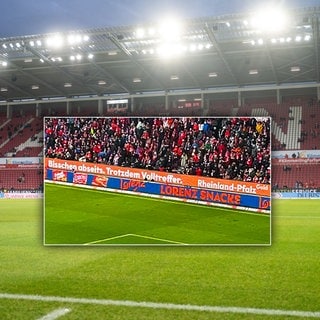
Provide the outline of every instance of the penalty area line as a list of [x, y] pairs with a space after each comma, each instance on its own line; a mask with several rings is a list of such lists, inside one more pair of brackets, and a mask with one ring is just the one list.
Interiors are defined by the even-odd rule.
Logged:
[[30, 295], [18, 294], [0, 293], [0, 299], [22, 300], [26, 300], [46, 302], [55, 302], [79, 304], [86, 304], [108, 306], [137, 307], [143, 308], [158, 309], [193, 311], [199, 311], [217, 313], [251, 314], [258, 315], [283, 316], [289, 316], [309, 318], [320, 318], [320, 311], [315, 312], [309, 311], [288, 310], [270, 309], [251, 308], [241, 307], [236, 307], [216, 306], [181, 304], [165, 303], [147, 302], [143, 302], [124, 300], [94, 299], [82, 298], [66, 297], [52, 296]]

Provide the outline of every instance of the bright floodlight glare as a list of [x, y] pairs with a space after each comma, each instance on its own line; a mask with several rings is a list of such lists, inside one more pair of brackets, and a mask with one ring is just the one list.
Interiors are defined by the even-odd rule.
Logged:
[[142, 28], [138, 28], [136, 31], [136, 37], [141, 39], [142, 38], [145, 36], [145, 30]]
[[158, 29], [160, 34], [163, 39], [168, 41], [172, 40], [179, 39], [180, 36], [182, 32], [182, 25], [179, 19], [170, 17], [168, 18], [164, 18], [161, 22]]
[[58, 48], [62, 46], [63, 44], [63, 38], [59, 35], [55, 35], [55, 36], [47, 38], [46, 42], [48, 46]]
[[280, 32], [284, 30], [287, 26], [288, 24], [288, 17], [285, 11], [280, 8], [274, 7], [265, 7], [267, 8], [263, 8], [255, 13], [251, 20], [251, 25], [259, 31], [264, 32], [272, 33], [276, 32]]
[[183, 46], [179, 44], [165, 43], [157, 47], [156, 51], [158, 55], [162, 58], [168, 59], [170, 58], [174, 58], [181, 55], [185, 51]]

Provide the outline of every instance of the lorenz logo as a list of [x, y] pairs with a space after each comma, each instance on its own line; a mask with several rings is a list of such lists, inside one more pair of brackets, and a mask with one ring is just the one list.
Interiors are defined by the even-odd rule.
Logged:
[[141, 181], [131, 180], [125, 180], [121, 179], [120, 185], [120, 189], [123, 190], [137, 191], [137, 190], [141, 188], [145, 188], [145, 183]]

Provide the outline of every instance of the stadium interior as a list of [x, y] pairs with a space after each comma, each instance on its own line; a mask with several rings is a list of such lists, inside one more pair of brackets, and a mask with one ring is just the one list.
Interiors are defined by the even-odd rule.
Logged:
[[[320, 126], [320, 8], [306, 8], [274, 16], [272, 28], [264, 22], [271, 18], [272, 12], [265, 12], [266, 17], [260, 20], [252, 14], [242, 14], [194, 19], [179, 22], [175, 20], [163, 21], [162, 25], [126, 26], [87, 30], [78, 30], [67, 33], [43, 34], [0, 39], [0, 157], [8, 159], [7, 163], [16, 163], [13, 159], [43, 156], [43, 116], [159, 116], [166, 117], [189, 116], [229, 116], [233, 117], [252, 116], [270, 116], [272, 120], [272, 151], [284, 153], [284, 159], [295, 160], [283, 166], [283, 159], [273, 159], [273, 189], [320, 188], [320, 178], [316, 174], [318, 166], [317, 155], [307, 156], [305, 150], [319, 150]], [[41, 190], [43, 177], [41, 168], [22, 169], [3, 165], [0, 172], [0, 187], [4, 190]]]

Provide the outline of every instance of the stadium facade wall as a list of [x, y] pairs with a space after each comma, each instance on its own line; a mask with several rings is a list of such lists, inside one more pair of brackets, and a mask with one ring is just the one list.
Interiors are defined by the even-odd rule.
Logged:
[[152, 195], [161, 198], [168, 198], [211, 205], [218, 205], [252, 210], [262, 212], [270, 213], [271, 208], [270, 199], [270, 186], [261, 184], [193, 176], [131, 168], [118, 167], [91, 163], [81, 163], [77, 162], [45, 158], [45, 177], [47, 180], [85, 186], [90, 186], [94, 188], [99, 188], [143, 195]]

